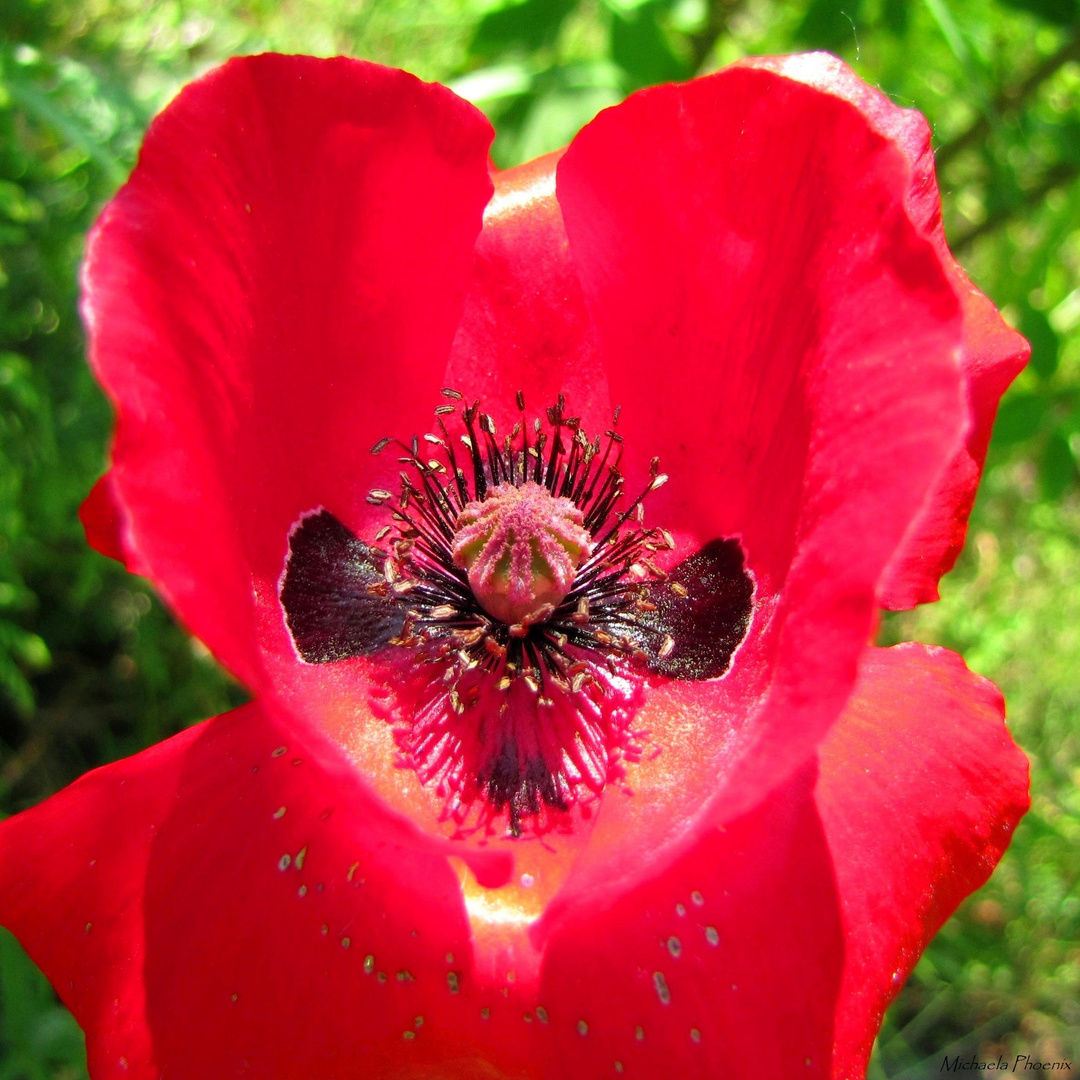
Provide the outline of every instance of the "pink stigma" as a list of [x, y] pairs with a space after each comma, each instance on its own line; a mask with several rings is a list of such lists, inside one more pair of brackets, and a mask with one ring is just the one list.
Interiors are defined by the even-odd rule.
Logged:
[[485, 499], [469, 502], [458, 516], [452, 550], [454, 565], [467, 570], [469, 582], [477, 601], [489, 614], [507, 624], [525, 626], [547, 620], [570, 591], [579, 562], [591, 549], [591, 537], [583, 525], [583, 513], [570, 498], [553, 496], [545, 486], [530, 481], [520, 486], [501, 484], [488, 491]]

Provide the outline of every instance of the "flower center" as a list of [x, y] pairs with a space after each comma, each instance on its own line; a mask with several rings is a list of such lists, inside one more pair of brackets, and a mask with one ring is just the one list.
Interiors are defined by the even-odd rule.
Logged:
[[[603, 438], [588, 439], [577, 417], [567, 415], [562, 396], [546, 412], [548, 431], [539, 419], [527, 424], [523, 395], [517, 395], [521, 419], [501, 441], [493, 418], [474, 404], [436, 408], [437, 433], [423, 438], [442, 458], [426, 458], [416, 437], [408, 444], [384, 438], [372, 450], [379, 454], [393, 443], [402, 450], [401, 494], [390, 516], [398, 535], [383, 568], [389, 587], [412, 603], [402, 631], [392, 642], [447, 662], [456, 702], [467, 708], [479, 698], [475, 685], [467, 695], [458, 683], [477, 667], [505, 682], [521, 680], [544, 702], [552, 700], [552, 691], [576, 691], [614, 656], [646, 660], [648, 652], [671, 652], [665, 635], [653, 633], [651, 642], [641, 640], [634, 614], [654, 609], [644, 594], [644, 581], [665, 578], [652, 559], [675, 545], [669, 533], [643, 527], [643, 499], [667, 481], [654, 457], [644, 489], [626, 507], [617, 414]], [[392, 498], [390, 491], [374, 489], [367, 501], [382, 506]], [[443, 419], [459, 412], [462, 428], [455, 439]], [[457, 391], [443, 390], [444, 396], [460, 402]]]
[[553, 496], [547, 488], [530, 481], [519, 487], [502, 483], [490, 491], [486, 499], [470, 501], [458, 515], [452, 549], [454, 565], [467, 571], [469, 583], [478, 602], [489, 613], [506, 624], [530, 625], [547, 620], [570, 591], [580, 559], [591, 550], [591, 538], [583, 526], [583, 513], [569, 498]]
[[[433, 432], [406, 442], [383, 438], [371, 450], [399, 449], [400, 494], [373, 488], [366, 501], [387, 508], [389, 519], [368, 545], [325, 509], [302, 517], [293, 529], [279, 597], [300, 659], [319, 664], [365, 654], [394, 668], [385, 677], [384, 714], [394, 725], [403, 761], [447, 801], [447, 813], [462, 823], [488, 825], [505, 810], [514, 836], [528, 817], [543, 829], [542, 817], [599, 793], [642, 748], [630, 724], [650, 678], [710, 679], [723, 675], [749, 624], [753, 589], [737, 540], [712, 540], [674, 566], [663, 565], [677, 545], [670, 532], [644, 525], [644, 498], [667, 482], [655, 457], [637, 497], [626, 495], [617, 412], [604, 436], [590, 439], [560, 397], [546, 412], [547, 425], [526, 419], [523, 394], [516, 395], [521, 418], [501, 440], [492, 417], [453, 390], [444, 390]], [[461, 422], [456, 434], [447, 428], [455, 414]]]

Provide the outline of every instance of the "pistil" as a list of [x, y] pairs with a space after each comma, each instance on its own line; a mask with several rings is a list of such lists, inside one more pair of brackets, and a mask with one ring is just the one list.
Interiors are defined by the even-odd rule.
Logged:
[[591, 538], [583, 526], [583, 513], [569, 498], [553, 496], [545, 487], [530, 481], [520, 486], [502, 483], [489, 492], [486, 499], [469, 502], [459, 515], [452, 549], [454, 565], [467, 571], [472, 592], [484, 610], [505, 624], [527, 626], [547, 620], [572, 588], [578, 563], [591, 549]]

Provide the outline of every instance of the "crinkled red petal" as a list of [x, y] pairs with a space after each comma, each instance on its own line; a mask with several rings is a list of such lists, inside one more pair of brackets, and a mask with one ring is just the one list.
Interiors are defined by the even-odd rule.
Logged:
[[[822, 745], [818, 777], [804, 768], [747, 816], [704, 835], [680, 860], [642, 886], [587, 909], [570, 905], [565, 921], [554, 907], [539, 928], [546, 947], [541, 995], [559, 1003], [561, 1052], [582, 1060], [581, 1076], [608, 1075], [617, 1059], [628, 1075], [755, 1078], [824, 1077], [845, 1080], [862, 1078], [881, 1016], [931, 937], [962, 898], [986, 881], [1027, 807], [1027, 762], [1005, 730], [1001, 695], [989, 682], [968, 672], [959, 657], [944, 650], [907, 645], [864, 653], [855, 694]], [[570, 1027], [576, 1016], [588, 1025], [588, 1038], [575, 1039]]]
[[[650, 454], [658, 453], [671, 482], [649, 498], [648, 519], [670, 529], [685, 550], [717, 536], [739, 536], [757, 587], [755, 620], [727, 678], [704, 687], [674, 683], [655, 691], [637, 719], [663, 753], [629, 776], [637, 798], [608, 800], [597, 823], [596, 859], [579, 858], [574, 875], [600, 889], [618, 878], [653, 873], [653, 851], [669, 857], [701, 829], [749, 808], [811, 753], [850, 696], [859, 657], [874, 625], [877, 583], [965, 430], [966, 412], [956, 354], [962, 333], [961, 310], [938, 253], [908, 211], [913, 168], [904, 153], [849, 102], [770, 71], [737, 68], [692, 83], [643, 91], [600, 116], [581, 132], [559, 162], [557, 188], [572, 256], [597, 336], [612, 399], [623, 405], [621, 430], [641, 472]], [[659, 801], [647, 816], [638, 808], [655, 795]], [[613, 838], [633, 832], [635, 842], [621, 847]]]
[[968, 405], [968, 426], [963, 440], [956, 448], [884, 574], [877, 591], [880, 605], [901, 610], [938, 598], [937, 582], [953, 565], [963, 545], [967, 522], [985, 458], [999, 399], [1026, 362], [1031, 350], [1025, 339], [1008, 327], [990, 300], [975, 288], [949, 252], [944, 234], [939, 191], [935, 177], [930, 128], [920, 112], [895, 106], [884, 94], [861, 81], [844, 63], [826, 53], [776, 58], [755, 58], [741, 62], [747, 66], [776, 72], [856, 105], [875, 130], [892, 140], [907, 158], [912, 169], [906, 207], [914, 223], [933, 245], [963, 306], [964, 332], [960, 358]]
[[[255, 705], [221, 717], [138, 756], [90, 774], [58, 796], [0, 826], [0, 919], [19, 936], [87, 1030], [91, 1073], [100, 1080], [324, 1079], [499, 1075], [574, 1080], [613, 1074], [709, 1078], [860, 1077], [884, 1008], [933, 933], [962, 897], [985, 880], [1026, 806], [1026, 763], [1005, 732], [998, 692], [945, 651], [903, 646], [865, 654], [855, 695], [822, 747], [820, 773], [807, 764], [751, 812], [709, 833], [653, 879], [586, 909], [571, 905], [533, 927], [500, 904], [500, 890], [470, 890], [471, 932], [458, 872], [422, 834], [390, 818], [324, 746], [303, 743]], [[486, 907], [505, 944], [501, 969], [479, 970], [477, 911]]]
[[963, 898], [983, 884], [1009, 844], [1014, 828], [1028, 808], [1028, 762], [1006, 730], [1002, 695], [992, 683], [968, 671], [960, 657], [943, 649], [910, 644], [866, 651], [856, 694], [824, 743], [815, 800], [832, 858], [841, 903], [845, 959], [835, 1027], [834, 1080], [861, 1080], [884, 1010], [905, 981], [928, 942]]
[[368, 452], [390, 423], [408, 433], [425, 425], [460, 314], [474, 243], [491, 189], [486, 157], [492, 129], [479, 112], [447, 91], [400, 72], [357, 61], [267, 55], [233, 61], [186, 88], [151, 126], [135, 174], [105, 211], [91, 238], [83, 277], [93, 367], [116, 405], [119, 420], [108, 487], [125, 517], [124, 550], [155, 582], [190, 628], [251, 688], [266, 685], [261, 649], [291, 653], [275, 600], [290, 527], [303, 511], [324, 504], [355, 529], [375, 510], [363, 501], [377, 465]]

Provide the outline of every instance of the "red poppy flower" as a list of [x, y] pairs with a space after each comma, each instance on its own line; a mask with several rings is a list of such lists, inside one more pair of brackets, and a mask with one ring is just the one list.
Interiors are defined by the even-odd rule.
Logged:
[[645, 90], [594, 120], [564, 153], [490, 176], [488, 122], [447, 90], [362, 62], [269, 56], [233, 61], [186, 89], [152, 126], [137, 169], [92, 234], [84, 276], [92, 361], [119, 412], [112, 467], [84, 510], [91, 541], [154, 580], [179, 616], [257, 696], [257, 702], [91, 775], [0, 829], [0, 911], [85, 1027], [93, 1076], [205, 1080], [361, 1077], [858, 1077], [885, 1007], [946, 915], [990, 873], [1026, 804], [1026, 764], [1005, 731], [999, 694], [942, 649], [869, 647], [877, 608], [928, 601], [959, 547], [997, 400], [1027, 352], [944, 248], [927, 128], [827, 56], [749, 62], [686, 85]]

